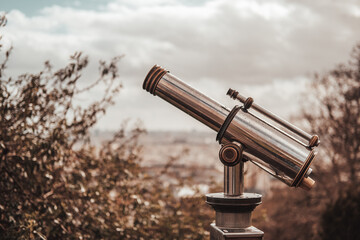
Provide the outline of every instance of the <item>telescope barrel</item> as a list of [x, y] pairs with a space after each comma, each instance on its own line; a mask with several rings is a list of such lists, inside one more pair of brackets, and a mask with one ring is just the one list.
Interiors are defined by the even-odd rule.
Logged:
[[230, 113], [235, 114], [228, 124], [222, 138], [220, 139], [221, 143], [238, 142], [244, 146], [243, 158], [250, 161], [290, 186], [298, 187], [299, 186], [309, 190], [315, 182], [307, 176], [310, 172], [309, 167], [314, 158], [315, 154], [314, 150], [305, 147], [297, 141], [290, 138], [286, 137], [278, 131], [267, 124], [256, 116], [245, 110], [241, 109], [235, 113], [222, 105], [189, 86], [173, 75], [159, 66], [154, 66], [150, 71], [146, 77], [143, 84], [143, 88], [152, 94], [160, 97], [193, 117], [206, 125], [215, 131], [219, 132]]
[[198, 120], [217, 132], [220, 128], [230, 111], [230, 110], [213, 100], [186, 84], [179, 79], [160, 67], [155, 66], [150, 71], [145, 80], [143, 86], [143, 88], [151, 93], [160, 97]]

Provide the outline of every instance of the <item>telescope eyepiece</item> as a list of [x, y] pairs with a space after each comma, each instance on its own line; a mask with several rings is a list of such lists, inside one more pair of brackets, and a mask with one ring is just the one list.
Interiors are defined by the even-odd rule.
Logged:
[[160, 66], [156, 65], [154, 65], [147, 75], [143, 83], [143, 89], [144, 89], [154, 95], [155, 95], [155, 91], [158, 83], [160, 80], [168, 71], [164, 69]]
[[233, 89], [229, 88], [229, 89], [226, 95], [230, 96], [231, 98], [236, 99], [236, 98], [239, 93], [239, 92]]

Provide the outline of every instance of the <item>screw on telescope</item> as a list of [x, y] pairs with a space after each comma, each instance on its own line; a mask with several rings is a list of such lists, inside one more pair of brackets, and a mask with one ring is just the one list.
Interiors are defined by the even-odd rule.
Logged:
[[224, 165], [229, 166], [233, 166], [240, 162], [242, 158], [242, 155], [243, 149], [242, 145], [233, 143], [229, 143], [222, 146], [219, 152], [219, 158]]
[[317, 135], [313, 135], [309, 141], [309, 147], [312, 148], [319, 145], [320, 141], [318, 136]]
[[237, 157], [237, 153], [235, 149], [231, 147], [227, 147], [229, 148], [224, 149], [222, 153], [222, 157], [226, 162], [233, 163], [235, 160], [236, 162]]

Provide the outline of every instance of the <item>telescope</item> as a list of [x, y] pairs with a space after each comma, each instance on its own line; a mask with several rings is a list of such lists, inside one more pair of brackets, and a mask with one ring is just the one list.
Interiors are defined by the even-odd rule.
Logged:
[[262, 239], [263, 232], [251, 226], [251, 213], [254, 208], [261, 203], [261, 195], [254, 193], [244, 193], [244, 162], [250, 161], [290, 187], [299, 187], [309, 191], [316, 182], [309, 176], [312, 171], [310, 166], [316, 155], [315, 147], [319, 145], [320, 141], [318, 135], [311, 135], [275, 115], [255, 103], [253, 98], [240, 95], [236, 90], [229, 89], [227, 93], [233, 99], [238, 100], [240, 104], [230, 109], [217, 102], [191, 87], [161, 67], [156, 65], [148, 73], [143, 83], [143, 89], [165, 100], [217, 132], [216, 139], [221, 146], [219, 153], [219, 159], [224, 165], [224, 193], [207, 194], [207, 203], [213, 207], [216, 212], [215, 224], [212, 224], [210, 233], [211, 239], [225, 239], [229, 238], [240, 239]]

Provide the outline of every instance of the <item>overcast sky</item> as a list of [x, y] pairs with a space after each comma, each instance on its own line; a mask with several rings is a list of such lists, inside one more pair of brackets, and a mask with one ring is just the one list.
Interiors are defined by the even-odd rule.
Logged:
[[[360, 2], [351, 0], [336, 1], [326, 0], [311, 1], [253, 0], [230, 1], [220, 0], [197, 1], [183, 0], [105, 0], [58, 1], [54, 0], [27, 0], [7, 1], [1, 0], [0, 11], [7, 12], [8, 24], [5, 29], [0, 29], [6, 43], [14, 46], [13, 56], [9, 64], [8, 75], [16, 75], [25, 72], [38, 72], [42, 67], [44, 61], [50, 60], [55, 67], [64, 66], [75, 51], [82, 51], [90, 57], [91, 64], [82, 83], [93, 81], [97, 73], [97, 64], [100, 59], [107, 60], [118, 55], [125, 55], [119, 65], [121, 78], [124, 88], [120, 93], [116, 103], [101, 120], [97, 127], [104, 130], [118, 129], [123, 119], [141, 120], [148, 130], [205, 130], [208, 129], [161, 99], [142, 90], [142, 83], [147, 73], [154, 64], [160, 65], [210, 97], [231, 108], [235, 103], [225, 95], [228, 88], [235, 88], [244, 95], [254, 97], [256, 102], [286, 118], [298, 111], [300, 102], [304, 101], [302, 93], [314, 72], [322, 73], [333, 68], [336, 64], [347, 61], [352, 48], [360, 39]], [[79, 99], [86, 104], [90, 98], [101, 94], [101, 87], [84, 99]]]

